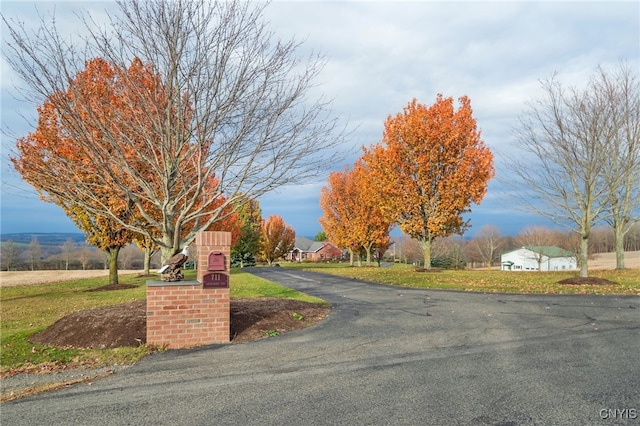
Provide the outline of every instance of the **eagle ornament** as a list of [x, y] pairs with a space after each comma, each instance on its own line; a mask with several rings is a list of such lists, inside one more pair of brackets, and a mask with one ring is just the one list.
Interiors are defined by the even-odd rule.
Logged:
[[181, 271], [182, 267], [188, 259], [189, 255], [189, 247], [185, 246], [183, 250], [179, 253], [169, 258], [157, 272], [162, 274], [162, 281], [174, 282], [175, 281], [180, 281], [184, 279], [184, 277]]

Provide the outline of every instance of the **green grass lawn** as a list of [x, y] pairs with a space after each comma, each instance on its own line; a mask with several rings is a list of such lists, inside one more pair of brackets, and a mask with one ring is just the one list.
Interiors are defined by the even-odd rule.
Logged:
[[[55, 284], [35, 285], [3, 288], [0, 294], [0, 314], [2, 320], [0, 326], [0, 373], [4, 375], [16, 371], [45, 371], [51, 368], [58, 368], [61, 364], [98, 366], [133, 363], [153, 350], [145, 345], [137, 348], [93, 349], [84, 350], [59, 348], [29, 343], [28, 337], [45, 329], [59, 319], [73, 312], [94, 308], [146, 299], [146, 281], [150, 278], [133, 275], [120, 275], [119, 280], [120, 284], [131, 284], [134, 288], [106, 291], [91, 291], [108, 284], [108, 278], [86, 279]], [[294, 299], [317, 303], [327, 303], [322, 300], [264, 280], [239, 270], [233, 270], [230, 282], [230, 298], [272, 297]], [[185, 279], [195, 279], [195, 271], [185, 271]]]
[[387, 284], [410, 287], [485, 292], [526, 293], [567, 294], [607, 294], [640, 295], [640, 270], [635, 269], [600, 271], [591, 271], [589, 276], [603, 278], [616, 283], [615, 285], [568, 285], [558, 284], [558, 281], [579, 275], [576, 271], [566, 272], [524, 272], [489, 270], [440, 270], [432, 272], [416, 272], [412, 266], [401, 264], [379, 268], [375, 266], [351, 267], [347, 264], [282, 263], [282, 267], [297, 268], [343, 276], [351, 278]]
[[329, 305], [326, 301], [271, 282], [257, 277], [248, 273], [242, 272], [241, 270], [233, 269], [230, 287], [230, 298], [244, 298], [267, 297], [293, 299], [318, 304]]

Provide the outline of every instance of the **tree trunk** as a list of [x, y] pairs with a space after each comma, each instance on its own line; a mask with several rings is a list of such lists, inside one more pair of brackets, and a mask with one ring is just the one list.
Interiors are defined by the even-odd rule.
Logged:
[[624, 226], [620, 223], [616, 223], [614, 227], [615, 248], [616, 258], [616, 269], [625, 269], [624, 256], [624, 234], [623, 230]]
[[174, 252], [173, 254], [173, 248], [170, 248], [163, 246], [160, 248], [161, 254], [161, 264], [164, 264], [165, 261], [175, 254]]
[[170, 258], [181, 251], [180, 247], [177, 244], [179, 243], [169, 236], [168, 236], [162, 240], [164, 240], [165, 244], [161, 245], [161, 264], [163, 264]]
[[148, 275], [150, 274], [150, 270], [151, 258], [153, 252], [151, 247], [145, 247], [144, 250], [144, 275]]
[[372, 243], [366, 245], [362, 245], [366, 252], [366, 262], [369, 267], [371, 264], [371, 251]]
[[581, 235], [580, 246], [579, 262], [580, 268], [580, 277], [588, 277], [588, 239], [589, 239], [588, 235], [583, 234]]
[[427, 239], [423, 239], [419, 240], [420, 245], [423, 250], [424, 258], [424, 268], [427, 269], [431, 269], [431, 247], [432, 239], [429, 237], [425, 238]]
[[354, 267], [354, 251], [351, 249], [349, 249], [350, 259], [350, 266]]
[[107, 249], [107, 253], [109, 260], [109, 285], [115, 285], [119, 284], [118, 275], [118, 255], [121, 247], [111, 247]]

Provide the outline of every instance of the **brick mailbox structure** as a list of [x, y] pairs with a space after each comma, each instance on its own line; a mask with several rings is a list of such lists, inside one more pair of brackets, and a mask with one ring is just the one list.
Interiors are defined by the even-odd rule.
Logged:
[[147, 344], [177, 348], [191, 347], [205, 344], [230, 342], [230, 315], [229, 284], [231, 232], [215, 232], [203, 232], [196, 234], [195, 244], [190, 245], [190, 258], [195, 259], [197, 266], [197, 280], [172, 282], [154, 281], [147, 281]]

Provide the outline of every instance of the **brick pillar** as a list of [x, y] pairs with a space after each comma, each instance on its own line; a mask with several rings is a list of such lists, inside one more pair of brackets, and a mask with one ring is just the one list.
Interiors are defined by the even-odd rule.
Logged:
[[223, 253], [225, 257], [225, 272], [228, 276], [230, 268], [230, 256], [231, 234], [230, 232], [211, 232], [201, 232], [196, 234], [195, 244], [197, 249], [197, 279], [201, 284], [203, 281], [203, 277], [207, 272], [209, 254], [214, 251], [218, 251]]
[[179, 348], [215, 343], [230, 342], [230, 315], [229, 288], [203, 288], [202, 279], [207, 272], [207, 262], [209, 253], [213, 251], [223, 252], [225, 259], [225, 271], [216, 271], [229, 277], [231, 233], [226, 232], [203, 232], [196, 235], [195, 247], [190, 245], [190, 256], [196, 256], [198, 281], [183, 281], [175, 282], [147, 281], [147, 344]]

